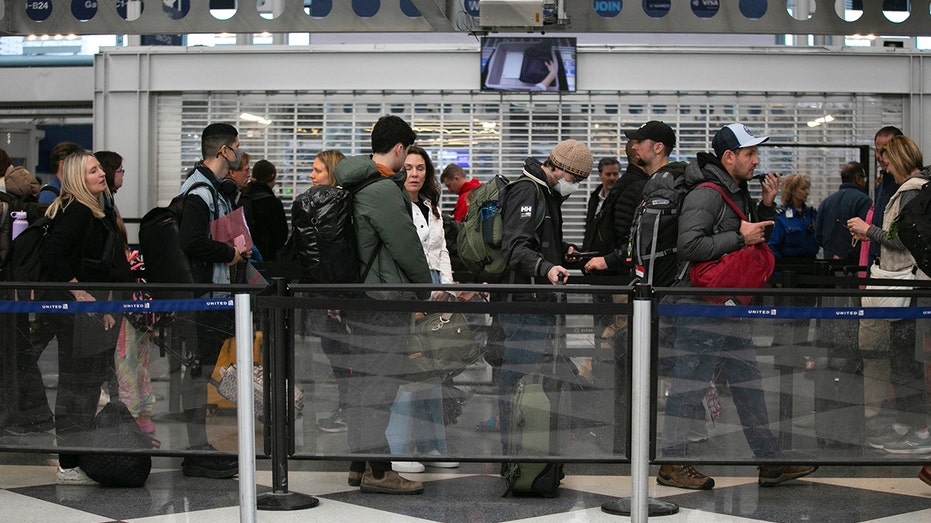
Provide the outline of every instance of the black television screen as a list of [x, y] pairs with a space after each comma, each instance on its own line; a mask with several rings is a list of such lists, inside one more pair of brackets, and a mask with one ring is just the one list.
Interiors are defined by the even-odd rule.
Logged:
[[568, 37], [483, 37], [481, 48], [481, 90], [572, 92], [576, 92], [576, 39]]

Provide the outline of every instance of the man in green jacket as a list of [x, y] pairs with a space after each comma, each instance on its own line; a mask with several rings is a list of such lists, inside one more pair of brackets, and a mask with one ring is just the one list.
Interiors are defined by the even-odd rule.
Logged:
[[[366, 284], [432, 283], [432, 279], [419, 237], [412, 222], [410, 201], [402, 187], [407, 175], [402, 169], [409, 148], [416, 140], [416, 133], [401, 118], [389, 115], [379, 119], [372, 129], [372, 154], [347, 158], [338, 165], [334, 173], [337, 183], [349, 191], [371, 178], [381, 177], [379, 181], [368, 184], [355, 193], [353, 202], [355, 227], [360, 273], [371, 264], [363, 279]], [[352, 372], [349, 383], [348, 434], [350, 451], [355, 454], [391, 454], [385, 434], [391, 409], [401, 382], [412, 318], [410, 312], [363, 311], [344, 311], [345, 320], [353, 327], [350, 342]], [[423, 490], [422, 483], [408, 480], [391, 470], [390, 460], [369, 462], [353, 461], [350, 466], [349, 485], [360, 485], [363, 492], [394, 494], [420, 494]], [[414, 299], [414, 294], [395, 291], [369, 291], [368, 296], [375, 299]]]

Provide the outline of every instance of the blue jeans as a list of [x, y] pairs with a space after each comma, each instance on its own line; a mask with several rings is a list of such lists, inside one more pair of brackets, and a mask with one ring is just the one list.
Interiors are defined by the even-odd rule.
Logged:
[[508, 425], [510, 414], [511, 392], [518, 381], [526, 375], [536, 370], [545, 355], [548, 341], [553, 335], [555, 316], [545, 314], [501, 314], [498, 319], [505, 335], [503, 361], [499, 373], [498, 393], [499, 415], [499, 425], [501, 429], [503, 452], [508, 453]]
[[702, 401], [718, 366], [730, 387], [746, 439], [756, 458], [773, 458], [781, 456], [778, 440], [768, 427], [769, 421], [755, 350], [751, 342], [751, 334], [747, 322], [726, 319], [693, 317], [678, 317], [670, 395], [667, 401], [661, 443], [663, 457], [685, 457], [689, 454], [687, 440], [689, 425], [698, 412], [704, 413]]
[[[447, 451], [445, 428], [443, 416], [442, 386], [431, 383], [401, 385], [391, 409], [391, 416], [385, 432], [392, 454], [411, 454], [415, 449], [421, 454], [428, 454], [434, 451], [445, 455]], [[410, 443], [413, 435], [413, 449]]]

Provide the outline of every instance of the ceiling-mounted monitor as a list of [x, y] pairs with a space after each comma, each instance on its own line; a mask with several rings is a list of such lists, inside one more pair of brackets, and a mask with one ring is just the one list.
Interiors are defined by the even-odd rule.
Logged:
[[481, 48], [481, 90], [510, 91], [566, 92], [576, 92], [576, 64], [577, 50], [576, 39], [571, 37], [546, 37], [526, 36], [504, 37], [483, 37]]

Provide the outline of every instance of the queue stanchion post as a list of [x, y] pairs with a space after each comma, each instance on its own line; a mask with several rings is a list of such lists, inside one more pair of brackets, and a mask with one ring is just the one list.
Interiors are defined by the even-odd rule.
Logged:
[[[288, 368], [290, 359], [287, 353], [293, 344], [293, 332], [289, 327], [290, 311], [284, 307], [276, 306], [269, 309], [267, 356], [262, 359], [267, 363], [264, 367], [265, 401], [264, 407], [266, 443], [271, 458], [272, 474], [272, 491], [258, 496], [258, 510], [280, 511], [299, 510], [316, 507], [320, 502], [316, 497], [288, 491], [288, 458], [294, 431], [293, 423], [289, 390], [291, 382], [286, 377], [290, 375]], [[287, 296], [289, 292], [286, 279], [278, 277], [270, 279], [275, 296]]]
[[[238, 388], [237, 393], [237, 409], [239, 464], [240, 522], [256, 522], [256, 483], [254, 402], [253, 404], [254, 385], [252, 376], [252, 351], [238, 350], [236, 358]], [[251, 347], [253, 335], [250, 294], [236, 294], [234, 299], [235, 309], [235, 332], [237, 347]]]
[[645, 284], [637, 284], [634, 289], [633, 313], [631, 322], [633, 341], [631, 349], [632, 375], [630, 395], [631, 403], [631, 496], [604, 503], [601, 507], [603, 512], [614, 515], [629, 516], [632, 522], [643, 523], [651, 516], [659, 516], [675, 514], [679, 509], [677, 504], [649, 497], [650, 422], [651, 388], [651, 346], [653, 291], [652, 286]]
[[[798, 356], [799, 346], [797, 320], [790, 320], [790, 335], [789, 340], [790, 344], [788, 358], [776, 356], [777, 367], [779, 372], [780, 382], [778, 410], [779, 422], [779, 440], [781, 449], [792, 449], [793, 437], [794, 383], [795, 369], [784, 359], [795, 360]], [[783, 288], [798, 288], [798, 273], [794, 270], [783, 270]], [[790, 296], [789, 304], [795, 306], [797, 302], [796, 296]]]

